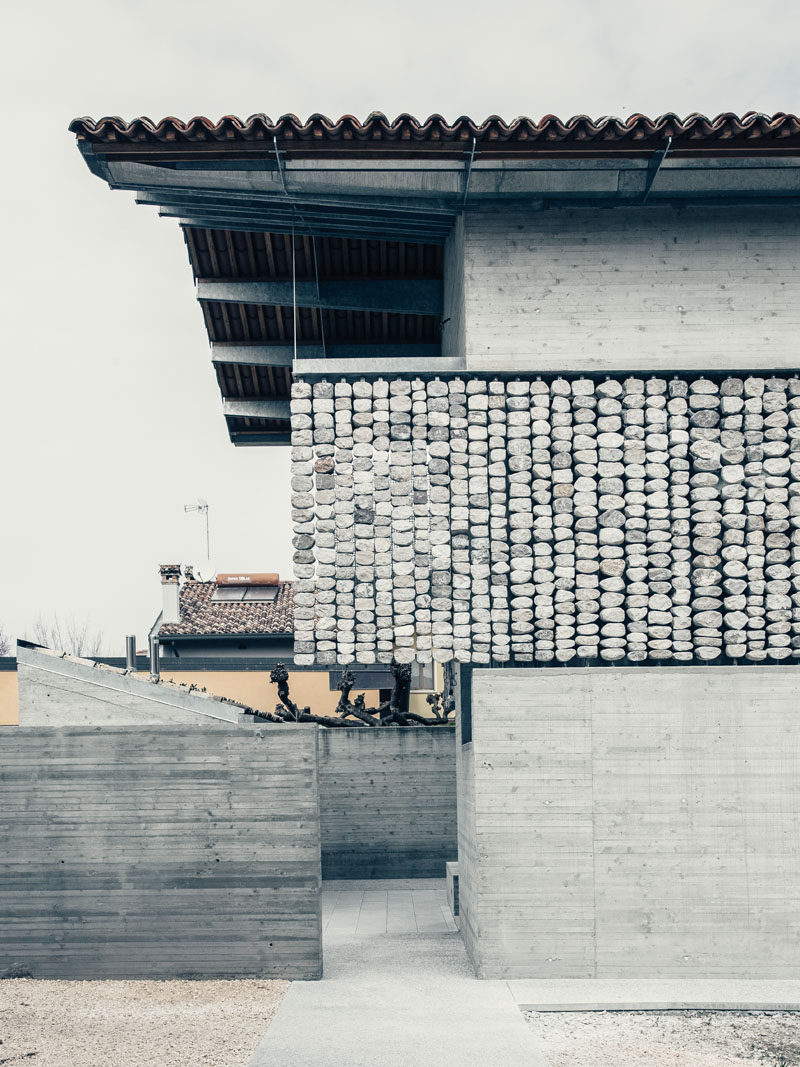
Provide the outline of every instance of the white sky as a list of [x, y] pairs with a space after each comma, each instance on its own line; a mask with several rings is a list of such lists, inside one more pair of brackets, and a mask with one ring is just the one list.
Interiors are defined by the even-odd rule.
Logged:
[[104, 632], [107, 652], [122, 655], [124, 633], [135, 632], [141, 643], [160, 606], [159, 561], [199, 561], [205, 553], [202, 522], [182, 509], [200, 495], [211, 503], [213, 560], [218, 569], [291, 570], [287, 449], [235, 449], [228, 441], [202, 320], [178, 223], [133, 203], [133, 194], [112, 192], [86, 168], [66, 127], [74, 116], [250, 115], [370, 113], [460, 116], [609, 114], [800, 110], [800, 5], [794, 0], [674, 0], [670, 3], [617, 0], [380, 3], [376, 0], [291, 3], [142, 0], [16, 3], [4, 17], [2, 78], [4, 106], [2, 344], [0, 367], [0, 459], [3, 517], [0, 523], [0, 628], [22, 637], [40, 614], [87, 616]]

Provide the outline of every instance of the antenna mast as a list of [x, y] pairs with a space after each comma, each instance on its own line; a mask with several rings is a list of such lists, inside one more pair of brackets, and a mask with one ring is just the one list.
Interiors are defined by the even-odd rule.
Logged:
[[206, 500], [198, 499], [197, 503], [193, 505], [184, 505], [184, 513], [203, 513], [205, 517], [207, 555], [209, 563], [211, 559], [210, 544], [210, 532], [209, 509], [209, 505]]

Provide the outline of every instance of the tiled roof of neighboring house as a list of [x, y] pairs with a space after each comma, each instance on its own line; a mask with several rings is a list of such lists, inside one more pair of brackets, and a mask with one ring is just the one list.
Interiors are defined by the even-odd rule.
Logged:
[[769, 151], [797, 152], [800, 147], [800, 117], [790, 114], [724, 113], [712, 118], [695, 113], [683, 119], [672, 113], [652, 119], [638, 113], [623, 119], [608, 116], [595, 120], [582, 114], [564, 121], [550, 114], [537, 121], [522, 116], [509, 123], [494, 115], [479, 124], [464, 115], [451, 124], [438, 114], [421, 121], [405, 113], [392, 121], [377, 111], [362, 122], [349, 115], [333, 120], [317, 113], [304, 122], [290, 113], [273, 122], [266, 114], [255, 114], [244, 120], [228, 115], [215, 122], [202, 116], [183, 121], [171, 116], [156, 122], [144, 117], [126, 121], [118, 117], [76, 118], [68, 129], [103, 152], [122, 152], [136, 148], [180, 148], [189, 144], [218, 152], [261, 146], [278, 138], [283, 149], [303, 153], [373, 152], [403, 154], [436, 152], [462, 154], [475, 138], [480, 154], [648, 154], [672, 137], [671, 154], [701, 155], [711, 153], [753, 154]]
[[216, 602], [211, 599], [217, 587], [216, 582], [186, 581], [180, 589], [181, 622], [162, 625], [158, 632], [160, 637], [169, 636], [206, 636], [273, 635], [293, 633], [293, 583], [286, 581], [280, 583], [276, 599], [270, 602]]

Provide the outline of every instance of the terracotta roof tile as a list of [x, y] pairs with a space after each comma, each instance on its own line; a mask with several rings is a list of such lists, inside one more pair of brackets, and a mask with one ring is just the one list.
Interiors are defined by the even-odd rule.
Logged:
[[274, 122], [265, 114], [254, 114], [245, 120], [227, 115], [216, 122], [201, 116], [184, 121], [169, 116], [157, 122], [144, 117], [126, 121], [118, 117], [76, 118], [68, 128], [80, 138], [109, 152], [132, 146], [175, 147], [204, 145], [218, 149], [223, 146], [245, 148], [248, 143], [271, 142], [275, 136], [286, 150], [398, 151], [433, 150], [462, 153], [475, 137], [480, 152], [547, 154], [577, 152], [598, 153], [628, 151], [645, 153], [661, 146], [667, 137], [673, 138], [671, 153], [742, 152], [773, 150], [798, 151], [800, 147], [800, 117], [790, 114], [724, 113], [712, 118], [695, 113], [683, 118], [670, 113], [652, 119], [638, 113], [625, 118], [576, 116], [564, 121], [550, 114], [537, 121], [522, 116], [509, 123], [494, 115], [478, 123], [463, 115], [450, 125], [438, 114], [421, 121], [406, 113], [391, 121], [383, 114], [375, 111], [363, 123], [349, 114], [336, 120], [315, 113], [305, 122], [290, 113]]
[[217, 587], [216, 582], [186, 581], [180, 591], [181, 622], [161, 625], [158, 636], [210, 636], [269, 635], [293, 633], [293, 582], [281, 582], [275, 601], [266, 602], [249, 601], [237, 602], [214, 602], [212, 597]]

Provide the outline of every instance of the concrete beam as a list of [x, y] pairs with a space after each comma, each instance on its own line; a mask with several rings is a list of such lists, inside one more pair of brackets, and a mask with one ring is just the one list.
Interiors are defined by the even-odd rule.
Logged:
[[[298, 368], [304, 368], [309, 361], [355, 360], [382, 363], [388, 358], [398, 357], [406, 367], [409, 360], [440, 360], [442, 347], [437, 343], [399, 343], [377, 344], [330, 344], [324, 347], [320, 344], [301, 344], [297, 346]], [[240, 364], [291, 368], [294, 361], [294, 347], [290, 344], [246, 345], [212, 344], [212, 362], [222, 364]]]
[[294, 375], [299, 378], [314, 377], [325, 377], [343, 375], [349, 377], [380, 377], [386, 375], [413, 375], [423, 377], [434, 377], [440, 374], [464, 372], [466, 365], [464, 359], [459, 357], [441, 357], [420, 359], [408, 358], [365, 358], [343, 359], [310, 359], [298, 360], [294, 366]]
[[[216, 364], [237, 364], [291, 368], [294, 360], [294, 349], [292, 344], [256, 345], [221, 344], [212, 343], [211, 347], [212, 355], [212, 362]], [[321, 345], [303, 346], [314, 351], [310, 354], [321, 357], [324, 353]]]
[[244, 417], [286, 420], [290, 420], [290, 400], [258, 399], [223, 399], [223, 413], [225, 417]]
[[[228, 433], [232, 444], [237, 447], [282, 446], [291, 444], [291, 436], [289, 432], [267, 434], [232, 431]], [[292, 666], [293, 670], [302, 668]]]
[[315, 282], [298, 282], [294, 288], [292, 282], [219, 281], [199, 280], [196, 289], [197, 300], [220, 301], [245, 304], [292, 306], [295, 302], [297, 307], [425, 315], [441, 315], [443, 306], [443, 284], [441, 280], [421, 280], [401, 279], [389, 281], [372, 279], [357, 281], [324, 281], [317, 287]]

